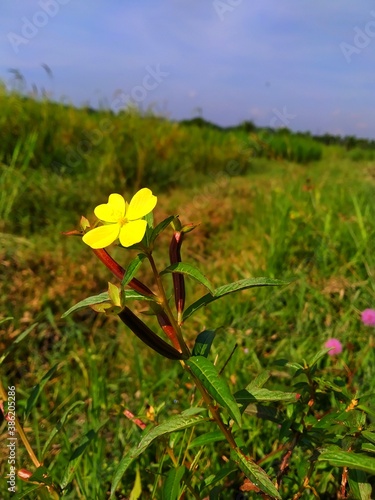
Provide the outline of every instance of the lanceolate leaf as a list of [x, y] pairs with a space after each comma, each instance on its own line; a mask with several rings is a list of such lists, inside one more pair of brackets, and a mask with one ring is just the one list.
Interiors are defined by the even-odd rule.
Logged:
[[372, 494], [372, 489], [371, 485], [368, 481], [367, 476], [363, 471], [353, 469], [349, 471], [349, 479], [350, 493], [354, 500], [371, 500]]
[[290, 402], [296, 402], [296, 393], [285, 392], [281, 391], [272, 391], [262, 388], [254, 388], [249, 391], [245, 389], [240, 390], [234, 395], [237, 402], [243, 405], [247, 405], [251, 403], [258, 402], [273, 402], [277, 401]]
[[54, 485], [51, 477], [47, 468], [43, 466], [39, 466], [28, 480], [33, 481], [45, 484], [50, 486]]
[[63, 478], [61, 484], [62, 489], [65, 489], [72, 480], [74, 476], [80, 462], [86, 449], [92, 440], [96, 439], [96, 433], [91, 429], [81, 440], [79, 446], [75, 450], [70, 458]]
[[258, 278], [248, 278], [237, 281], [220, 287], [214, 290], [214, 297], [218, 298], [231, 293], [253, 287], [264, 286], [275, 286], [286, 285], [290, 283], [285, 281], [270, 278], [262, 277]]
[[13, 317], [7, 317], [1, 320], [0, 321], [0, 325], [5, 322], [8, 321], [10, 321], [14, 319]]
[[[30, 486], [32, 487], [28, 487], [21, 492], [16, 494], [12, 496], [13, 500], [17, 500], [28, 499], [30, 498], [30, 494], [35, 491], [38, 490], [38, 492], [37, 492], [40, 496], [41, 499], [43, 497], [40, 495], [41, 489], [39, 488], [41, 488], [39, 484], [35, 484]], [[46, 490], [46, 495], [47, 495], [51, 496], [48, 492], [47, 488]]]
[[98, 304], [107, 301], [109, 301], [109, 297], [108, 292], [103, 292], [103, 293], [93, 296], [84, 299], [73, 306], [68, 310], [60, 317], [64, 318], [66, 317], [70, 314], [75, 311], [89, 306], [94, 304]]
[[308, 364], [308, 367], [311, 369], [313, 367], [317, 364], [319, 360], [326, 356], [329, 351], [329, 349], [325, 349], [321, 351], [319, 351], [317, 352], [312, 359]]
[[145, 254], [139, 253], [136, 258], [131, 261], [127, 268], [123, 279], [121, 283], [123, 287], [127, 285], [133, 278], [141, 265], [146, 256]]
[[239, 467], [245, 474], [254, 484], [256, 486], [265, 493], [273, 498], [282, 499], [279, 493], [270, 479], [263, 469], [255, 463], [249, 458], [242, 454], [240, 450], [232, 450], [231, 455], [232, 460], [236, 462]]
[[54, 429], [53, 429], [44, 445], [42, 452], [43, 457], [45, 453], [50, 444], [58, 432], [60, 432], [64, 425], [68, 417], [71, 412], [75, 407], [84, 405], [85, 403], [82, 401], [77, 401], [71, 405], [65, 412], [56, 425]]
[[250, 288], [265, 286], [280, 286], [289, 284], [289, 282], [279, 280], [270, 278], [250, 278], [237, 281], [217, 288], [199, 299], [188, 307], [183, 314], [183, 320], [185, 320], [200, 308], [226, 295]]
[[160, 233], [165, 229], [166, 229], [171, 222], [175, 219], [175, 216], [169, 216], [169, 217], [160, 222], [154, 229], [150, 237], [150, 244], [152, 244]]
[[70, 458], [67, 466], [65, 472], [64, 476], [61, 483], [61, 488], [64, 490], [73, 479], [79, 464], [83, 456], [83, 454], [91, 442], [96, 439], [99, 431], [103, 427], [107, 424], [108, 420], [109, 419], [105, 419], [95, 430], [92, 429], [83, 436], [82, 437], [78, 445], [73, 452]]
[[184, 466], [181, 466], [176, 468], [172, 468], [168, 473], [165, 481], [163, 487], [162, 496], [163, 500], [176, 500], [180, 497], [181, 483], [183, 477], [185, 473], [186, 469]]
[[375, 458], [370, 457], [364, 454], [356, 453], [347, 451], [337, 450], [328, 450], [321, 453], [318, 458], [319, 461], [328, 461], [331, 465], [339, 467], [346, 467], [363, 471], [371, 474], [375, 474]]
[[138, 445], [134, 447], [123, 457], [118, 466], [112, 482], [111, 493], [111, 498], [113, 498], [117, 487], [123, 475], [135, 459], [142, 454], [155, 439], [163, 435], [173, 432], [179, 431], [198, 424], [204, 421], [204, 417], [200, 415], [188, 416], [183, 413], [182, 414], [174, 416], [157, 426], [145, 431], [146, 433]]
[[204, 478], [202, 485], [203, 489], [205, 487], [212, 486], [230, 474], [234, 472], [238, 471], [237, 465], [232, 462], [234, 461], [230, 461], [227, 466], [222, 466], [218, 472], [214, 475], [209, 476]]
[[[64, 313], [61, 317], [64, 318], [76, 311], [83, 308], [93, 305], [102, 303], [110, 300], [108, 292], [104, 292], [97, 295], [89, 297], [77, 303]], [[154, 299], [149, 296], [145, 296], [131, 289], [126, 289], [125, 294], [126, 300], [140, 300], [153, 301]]]
[[372, 443], [375, 444], [375, 433], [373, 432], [367, 431], [363, 431], [362, 434], [363, 437], [368, 440]]
[[214, 292], [212, 285], [209, 281], [198, 269], [191, 265], [187, 263], [179, 262], [169, 266], [160, 273], [162, 275], [166, 273], [170, 273], [175, 272], [185, 274], [192, 277], [202, 284], [212, 293]]
[[20, 342], [39, 324], [35, 323], [32, 325], [26, 330], [16, 337], [16, 338], [13, 342], [3, 353], [0, 358], [0, 366], [2, 363], [5, 359], [12, 351], [17, 345]]
[[205, 388], [210, 395], [221, 405], [228, 410], [229, 414], [238, 425], [241, 426], [241, 414], [238, 405], [233, 396], [224, 378], [221, 378], [215, 365], [208, 359], [202, 356], [193, 356], [186, 361], [186, 364], [194, 375], [195, 375]]
[[192, 353], [193, 356], [201, 356], [208, 357], [211, 347], [213, 341], [215, 337], [216, 330], [205, 330], [198, 335], [195, 342]]
[[250, 382], [246, 388], [246, 390], [247, 390], [251, 392], [253, 388], [259, 388], [263, 387], [266, 382], [267, 382], [271, 375], [271, 371], [264, 371], [259, 374], [255, 379]]
[[211, 432], [205, 433], [191, 441], [188, 447], [188, 449], [190, 449], [196, 447], [201, 447], [211, 443], [216, 442], [224, 441], [225, 437], [221, 431], [215, 431]]
[[58, 364], [55, 364], [42, 378], [41, 380], [33, 389], [30, 396], [29, 396], [24, 414], [24, 420], [26, 421], [31, 411], [35, 405], [38, 398], [45, 385], [55, 372], [57, 370]]

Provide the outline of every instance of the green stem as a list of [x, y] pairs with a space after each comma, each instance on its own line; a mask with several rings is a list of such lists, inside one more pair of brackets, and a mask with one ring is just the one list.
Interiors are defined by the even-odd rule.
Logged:
[[198, 378], [194, 375], [186, 364], [182, 360], [181, 363], [186, 370], [187, 370], [194, 381], [196, 386], [202, 394], [203, 399], [207, 406], [213, 418], [216, 422], [226, 439], [232, 449], [236, 450], [238, 447], [235, 441], [231, 432], [225, 425], [221, 418], [219, 410], [214, 404], [213, 399], [203, 386]]
[[190, 357], [190, 352], [184, 340], [182, 335], [181, 330], [174, 317], [169, 305], [161, 278], [158, 271], [154, 260], [151, 253], [147, 252], [147, 257], [150, 263], [155, 279], [160, 295], [161, 305], [169, 319], [172, 326], [174, 330], [182, 352], [184, 354], [188, 357]]
[[[238, 447], [229, 429], [225, 425], [221, 418], [219, 410], [214, 404], [213, 398], [209, 394], [199, 380], [190, 370], [185, 363], [181, 362], [184, 368], [188, 371], [202, 395], [203, 398], [213, 418], [216, 422], [232, 449], [237, 449]], [[174, 317], [169, 305], [161, 278], [157, 270], [154, 259], [150, 253], [146, 253], [151, 265], [161, 298], [161, 305], [164, 309], [176, 333], [182, 352], [190, 356], [189, 350], [185, 343], [181, 333], [181, 330]]]

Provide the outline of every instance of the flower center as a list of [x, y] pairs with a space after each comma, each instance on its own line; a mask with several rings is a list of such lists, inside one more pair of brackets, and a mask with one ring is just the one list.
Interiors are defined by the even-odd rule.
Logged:
[[127, 218], [126, 217], [122, 217], [118, 219], [118, 222], [120, 225], [122, 227], [129, 222]]

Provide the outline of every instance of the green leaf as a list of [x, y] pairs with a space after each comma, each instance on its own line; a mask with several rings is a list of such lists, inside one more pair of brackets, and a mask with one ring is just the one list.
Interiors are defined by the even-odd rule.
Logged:
[[241, 426], [241, 415], [240, 410], [225, 380], [221, 378], [215, 365], [208, 359], [202, 356], [192, 356], [185, 362], [193, 374], [202, 384], [210, 395], [220, 404], [227, 409], [230, 415], [240, 428]]
[[154, 220], [153, 212], [151, 210], [151, 212], [147, 214], [144, 218], [146, 220], [148, 228], [153, 228], [153, 224]]
[[276, 401], [291, 402], [296, 402], [296, 394], [282, 391], [271, 391], [267, 389], [261, 388], [254, 388], [250, 391], [243, 389], [234, 394], [235, 399], [239, 404], [246, 405], [256, 402], [272, 402]]
[[104, 292], [97, 295], [86, 298], [76, 304], [66, 311], [61, 317], [61, 318], [65, 318], [66, 317], [70, 314], [75, 311], [89, 306], [94, 304], [98, 304], [107, 301], [109, 301], [109, 297], [108, 292]]
[[162, 495], [163, 500], [178, 500], [180, 497], [181, 486], [181, 482], [186, 470], [185, 466], [179, 466], [179, 467], [171, 469], [168, 473], [165, 481], [163, 486]]
[[270, 406], [266, 406], [258, 404], [251, 403], [244, 409], [243, 413], [259, 418], [270, 421], [280, 424], [285, 421], [285, 417], [279, 410], [274, 408]]
[[117, 286], [109, 282], [108, 285], [108, 291], [109, 299], [112, 305], [121, 309], [123, 305], [122, 302], [120, 292], [120, 288]]
[[151, 302], [155, 302], [156, 297], [143, 295], [136, 291], [132, 289], [127, 289], [126, 288], [125, 293], [126, 300], [142, 300]]
[[365, 405], [361, 404], [357, 406], [357, 409], [361, 410], [370, 415], [374, 417], [375, 417], [375, 413], [374, 409]]
[[300, 370], [303, 371], [305, 370], [304, 366], [296, 362], [287, 362], [286, 365], [288, 367], [293, 368], [297, 370], [297, 373], [293, 374], [296, 376], [297, 374]]
[[225, 466], [220, 468], [220, 469], [215, 475], [211, 475], [203, 480], [203, 488], [205, 487], [212, 486], [226, 477], [230, 474], [234, 472], [237, 472], [238, 470], [237, 466], [231, 461]]
[[231, 451], [231, 458], [237, 463], [239, 467], [252, 482], [261, 490], [268, 495], [272, 497], [278, 499], [282, 499], [279, 493], [270, 479], [263, 469], [253, 462], [250, 458], [243, 455], [241, 451], [238, 449]]
[[355, 500], [372, 500], [372, 488], [370, 483], [369, 485], [366, 474], [362, 471], [358, 470], [349, 470], [349, 482], [351, 497]]
[[195, 342], [192, 353], [193, 356], [201, 356], [208, 357], [211, 347], [213, 341], [216, 334], [216, 330], [205, 330], [198, 335]]
[[141, 478], [139, 470], [139, 468], [137, 465], [136, 472], [136, 476], [135, 480], [130, 496], [129, 500], [137, 500], [141, 497], [142, 493], [142, 489]]
[[31, 477], [30, 475], [29, 481], [33, 481], [48, 485], [49, 486], [53, 486], [53, 482], [51, 477], [47, 468], [43, 466], [39, 466], [32, 475]]
[[264, 277], [260, 277], [258, 278], [246, 278], [220, 287], [215, 290], [213, 295], [217, 298], [239, 291], [250, 288], [254, 287], [267, 286], [277, 286], [286, 285], [290, 283], [290, 282]]
[[214, 292], [212, 285], [206, 277], [195, 267], [190, 264], [182, 262], [178, 262], [169, 266], [160, 273], [162, 275], [168, 273], [180, 273], [185, 274], [192, 277], [202, 284], [212, 293]]
[[217, 288], [212, 292], [202, 297], [188, 307], [183, 314], [183, 320], [185, 320], [198, 310], [200, 308], [226, 295], [250, 288], [265, 286], [277, 286], [290, 284], [288, 282], [270, 278], [250, 278], [237, 281]]
[[17, 345], [19, 343], [39, 324], [35, 323], [32, 325], [26, 330], [16, 337], [16, 338], [9, 347], [5, 350], [0, 358], [0, 366], [6, 358], [13, 350]]
[[[110, 300], [108, 292], [103, 292], [97, 295], [89, 297], [79, 302], [73, 306], [62, 315], [61, 318], [65, 318], [72, 313], [80, 309], [93, 305], [102, 303]], [[123, 292], [125, 292], [125, 296], [126, 300], [139, 300], [154, 301], [155, 299], [149, 296], [145, 296], [132, 289], [127, 289]]]
[[346, 467], [358, 470], [372, 474], [375, 474], [375, 458], [369, 457], [364, 454], [356, 453], [347, 451], [337, 450], [329, 451], [331, 450], [326, 450], [321, 453], [318, 458], [318, 461], [328, 461], [331, 465], [339, 467]]
[[61, 483], [61, 488], [64, 489], [71, 483], [81, 460], [83, 458], [83, 454], [86, 450], [90, 443], [97, 438], [97, 434], [100, 429], [108, 422], [107, 418], [95, 431], [92, 429], [83, 436], [79, 442], [78, 448], [77, 446], [72, 454], [70, 458]]
[[362, 443], [361, 447], [361, 451], [366, 451], [364, 452], [375, 454], [375, 446], [374, 444], [365, 442], [366, 443]]
[[135, 459], [142, 454], [155, 439], [163, 435], [173, 432], [179, 431], [198, 424], [205, 421], [204, 417], [199, 415], [189, 416], [186, 415], [182, 414], [174, 416], [147, 431], [144, 431], [143, 437], [139, 444], [129, 450], [129, 452], [123, 457], [118, 466], [112, 481], [111, 492], [111, 498], [113, 498], [117, 487], [123, 475]]
[[24, 420], [26, 421], [31, 411], [34, 407], [39, 396], [48, 380], [52, 377], [57, 369], [59, 363], [57, 363], [43, 376], [41, 380], [33, 389], [27, 401], [26, 408], [24, 414]]
[[133, 279], [140, 266], [141, 266], [143, 261], [146, 257], [146, 256], [147, 255], [140, 253], [131, 261], [127, 268], [124, 276], [122, 280], [121, 285], [124, 287]]
[[190, 449], [196, 447], [201, 447], [216, 442], [223, 441], [226, 439], [221, 431], [214, 431], [212, 432], [208, 432], [199, 436], [190, 442], [188, 449]]
[[308, 364], [308, 367], [311, 368], [317, 364], [320, 359], [326, 356], [329, 351], [329, 349], [325, 349], [321, 351], [320, 351], [317, 353], [315, 355], [312, 359]]
[[250, 393], [252, 389], [259, 388], [263, 387], [264, 385], [269, 379], [271, 375], [272, 374], [268, 371], [263, 371], [265, 372], [260, 373], [254, 380], [250, 382], [246, 388]]
[[150, 237], [150, 244], [152, 244], [156, 239], [160, 233], [166, 229], [175, 218], [175, 216], [169, 216], [158, 224], [154, 229]]
[[5, 322], [8, 321], [10, 321], [14, 319], [13, 317], [7, 317], [0, 320], [0, 325]]
[[372, 443], [375, 444], [375, 433], [368, 431], [364, 431], [361, 433], [363, 437]]
[[55, 427], [50, 434], [43, 448], [42, 453], [43, 457], [48, 447], [54, 438], [61, 430], [65, 424], [66, 421], [68, 417], [71, 412], [75, 407], [84, 405], [85, 403], [82, 401], [78, 401], [74, 403], [65, 411], [65, 412], [61, 418], [60, 418]]
[[[30, 493], [34, 492], [39, 489], [38, 494], [39, 498], [42, 500], [43, 496], [39, 496], [41, 487], [38, 483], [37, 485], [32, 485], [21, 492], [16, 494], [12, 496], [12, 500], [20, 500], [25, 499], [36, 498], [35, 495], [31, 496], [30, 497]], [[48, 497], [51, 498], [51, 494], [48, 494]], [[48, 492], [48, 490], [45, 491]]]

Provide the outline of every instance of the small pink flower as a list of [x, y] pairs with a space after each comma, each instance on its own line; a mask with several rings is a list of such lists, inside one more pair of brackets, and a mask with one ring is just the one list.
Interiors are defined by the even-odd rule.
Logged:
[[361, 317], [364, 324], [368, 326], [375, 326], [375, 310], [373, 309], [365, 309], [362, 313]]
[[327, 355], [334, 356], [341, 353], [343, 349], [342, 343], [337, 339], [336, 338], [332, 338], [327, 341], [324, 343], [325, 348], [329, 348], [330, 350]]

